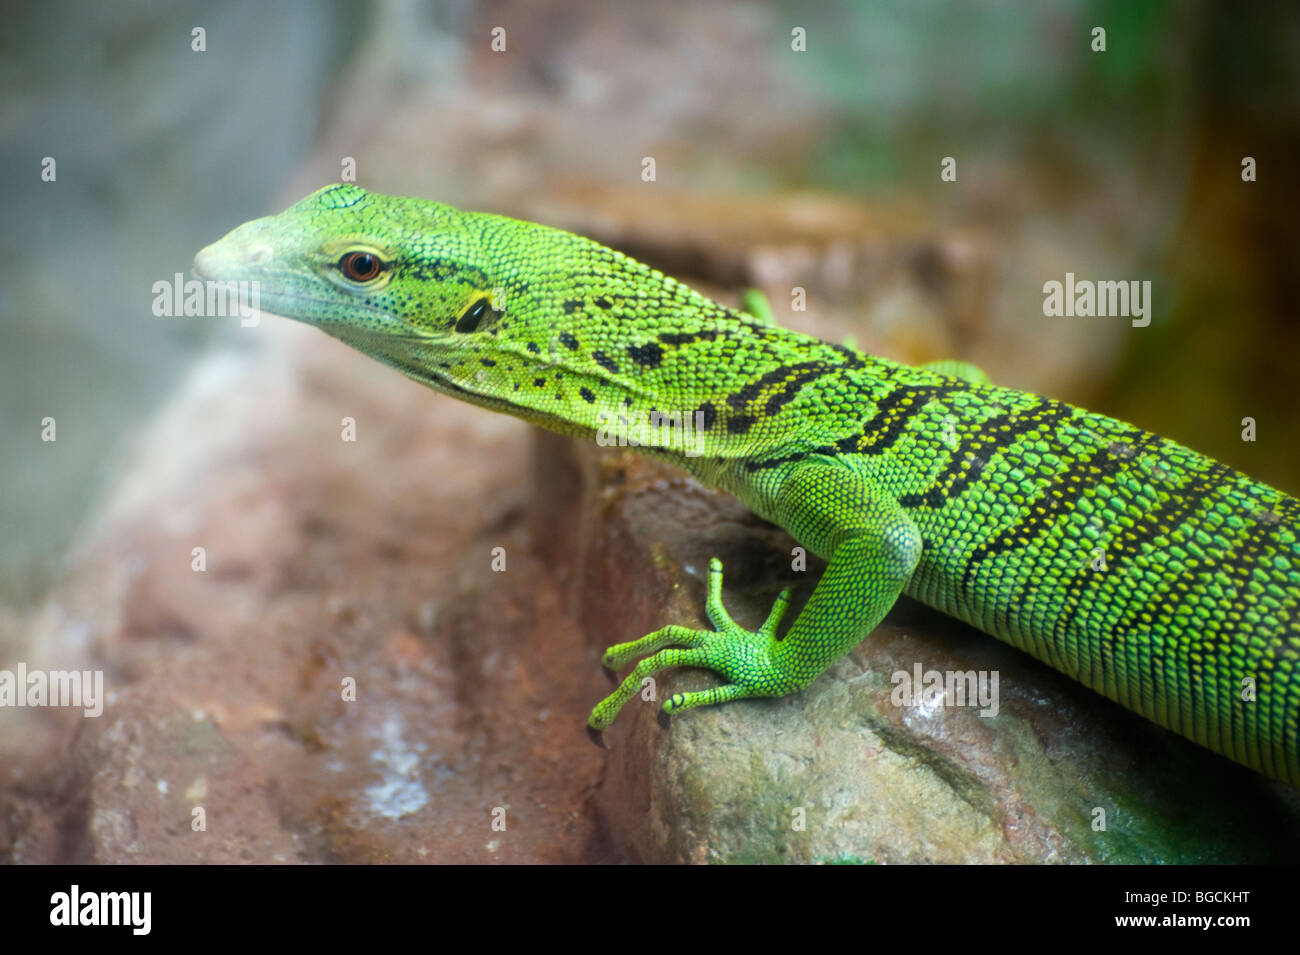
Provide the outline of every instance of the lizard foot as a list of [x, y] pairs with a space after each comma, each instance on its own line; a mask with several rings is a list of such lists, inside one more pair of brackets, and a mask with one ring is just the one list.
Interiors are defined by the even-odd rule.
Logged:
[[771, 661], [770, 654], [778, 626], [789, 605], [790, 590], [781, 591], [765, 622], [758, 630], [748, 631], [733, 621], [721, 601], [722, 565], [716, 557], [711, 560], [706, 613], [715, 630], [695, 630], [673, 624], [637, 640], [612, 646], [603, 654], [602, 665], [615, 671], [638, 657], [643, 657], [614, 692], [595, 707], [588, 720], [588, 728], [600, 731], [610, 726], [624, 704], [641, 691], [644, 680], [666, 668], [685, 666], [714, 670], [728, 682], [705, 690], [674, 694], [662, 703], [661, 714], [745, 698], [784, 695], [796, 687], [793, 681], [781, 674]]

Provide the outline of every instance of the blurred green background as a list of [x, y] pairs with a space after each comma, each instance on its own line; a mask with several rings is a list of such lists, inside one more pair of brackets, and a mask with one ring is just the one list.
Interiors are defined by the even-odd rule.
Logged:
[[[779, 307], [791, 283], [808, 287], [810, 313], [780, 320], [908, 360], [956, 356], [981, 362], [1000, 383], [1047, 392], [1159, 431], [1293, 493], [1300, 492], [1296, 225], [1300, 89], [1300, 19], [1293, 3], [1172, 2], [900, 3], [604, 2], [125, 2], [4, 4], [0, 40], [0, 209], [0, 606], [20, 610], [39, 602], [101, 499], [131, 463], [132, 441], [204, 349], [254, 347], [232, 322], [154, 318], [152, 283], [189, 270], [193, 252], [244, 220], [273, 211], [339, 175], [343, 157], [355, 158], [361, 186], [531, 217], [589, 232], [714, 289], [763, 284]], [[1042, 284], [1065, 275], [1153, 281], [1153, 323], [1140, 330], [1119, 319], [1051, 319], [1042, 314]], [[58, 420], [58, 442], [39, 441], [44, 416]], [[656, 157], [658, 181], [641, 182], [641, 157]], [[957, 182], [939, 180], [942, 157], [958, 160]], [[1258, 182], [1241, 181], [1242, 157], [1256, 158]], [[1257, 442], [1240, 440], [1244, 416], [1258, 420]], [[57, 159], [57, 182], [40, 180], [44, 156]], [[1106, 52], [1091, 50], [1093, 27], [1106, 29]], [[506, 29], [506, 51], [491, 50], [493, 27]], [[791, 50], [793, 28], [806, 30], [807, 51]], [[206, 51], [191, 49], [194, 28], [205, 30]]]

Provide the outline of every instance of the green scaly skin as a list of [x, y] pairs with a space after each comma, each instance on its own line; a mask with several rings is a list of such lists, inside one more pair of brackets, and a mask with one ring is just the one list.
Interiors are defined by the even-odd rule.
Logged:
[[809, 602], [782, 639], [776, 635], [787, 594], [756, 632], [733, 623], [721, 603], [721, 564], [711, 562], [708, 607], [711, 632], [672, 626], [608, 650], [603, 661], [615, 669], [644, 656], [617, 690], [593, 709], [588, 725], [603, 731], [649, 676], [671, 666], [701, 667], [722, 675], [721, 686], [666, 699], [665, 713], [736, 699], [784, 695], [805, 686], [870, 633], [902, 592], [1007, 642], [1155, 722], [1271, 777], [1300, 783], [1300, 502], [1204, 456], [1125, 423], [1034, 394], [993, 386], [974, 368], [953, 362], [915, 369], [777, 327], [753, 304], [749, 314], [719, 305], [659, 272], [580, 236], [530, 223], [334, 184], [275, 216], [247, 223], [198, 255], [194, 270], [207, 279], [258, 281], [263, 310], [309, 323], [438, 391], [569, 435], [594, 440], [614, 412], [636, 421], [653, 412], [700, 415], [704, 453], [691, 456], [684, 441], [643, 450], [731, 493], [829, 563]]

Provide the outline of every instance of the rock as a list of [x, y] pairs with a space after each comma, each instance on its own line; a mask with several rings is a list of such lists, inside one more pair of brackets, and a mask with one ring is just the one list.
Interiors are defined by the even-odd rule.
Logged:
[[[561, 599], [552, 569], [534, 556], [524, 516], [535, 489], [527, 427], [436, 395], [307, 328], [275, 322], [262, 328], [273, 347], [207, 359], [144, 436], [123, 486], [91, 528], [70, 573], [35, 620], [25, 661], [32, 667], [103, 668], [108, 701], [99, 719], [60, 710], [0, 710], [6, 777], [0, 780], [0, 856], [20, 863], [613, 861], [593, 804], [603, 760], [582, 733], [586, 713], [605, 685]], [[345, 416], [356, 421], [357, 441], [340, 440]], [[496, 547], [504, 548], [506, 572], [491, 569]], [[194, 570], [194, 547], [204, 547], [205, 570]]]

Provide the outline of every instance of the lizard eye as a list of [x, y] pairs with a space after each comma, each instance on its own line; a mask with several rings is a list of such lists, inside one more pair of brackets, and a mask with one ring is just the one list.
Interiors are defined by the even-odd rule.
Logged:
[[338, 267], [345, 277], [353, 281], [361, 283], [369, 282], [377, 277], [383, 268], [383, 264], [379, 257], [369, 252], [355, 251], [344, 254], [338, 263]]
[[466, 333], [476, 330], [482, 319], [487, 312], [490, 305], [489, 299], [485, 297], [477, 300], [470, 307], [458, 320], [455, 326], [455, 332]]

